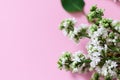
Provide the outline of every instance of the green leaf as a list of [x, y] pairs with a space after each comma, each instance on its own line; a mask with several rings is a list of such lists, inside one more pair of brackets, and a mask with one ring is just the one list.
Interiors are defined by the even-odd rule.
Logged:
[[68, 12], [75, 12], [82, 11], [84, 7], [85, 3], [84, 4], [84, 0], [61, 0], [62, 5], [64, 9]]

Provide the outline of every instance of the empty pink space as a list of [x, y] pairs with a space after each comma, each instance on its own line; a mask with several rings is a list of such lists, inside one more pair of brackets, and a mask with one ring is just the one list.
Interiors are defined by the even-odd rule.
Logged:
[[[64, 11], [61, 5], [60, 0], [0, 0], [0, 80], [89, 80], [90, 75], [92, 75], [90, 73], [82, 74], [73, 74], [69, 72], [61, 71], [57, 68], [57, 64], [56, 63], [59, 57], [63, 51], [69, 51], [74, 52], [80, 50], [84, 50], [82, 51], [86, 52], [85, 45], [87, 44], [88, 40], [86, 39], [82, 40], [78, 45], [73, 42], [63, 35], [61, 31], [59, 31], [58, 26], [62, 19], [64, 19], [70, 17], [75, 17], [78, 21], [78, 23], [87, 23], [87, 21], [85, 17], [82, 13], [75, 13], [71, 14]], [[91, 6], [96, 4], [100, 7], [105, 9], [105, 17], [111, 18], [115, 19], [120, 20], [120, 5], [119, 3], [115, 3], [111, 0], [85, 0], [86, 5], [85, 6], [84, 11], [85, 9], [85, 13], [88, 13], [89, 9]]]

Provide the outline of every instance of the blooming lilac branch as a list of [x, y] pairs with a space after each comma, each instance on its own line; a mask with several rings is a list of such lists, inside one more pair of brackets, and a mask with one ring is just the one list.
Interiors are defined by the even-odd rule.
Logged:
[[116, 79], [120, 80], [120, 21], [113, 20], [111, 19], [103, 18], [103, 10], [98, 8], [97, 6], [93, 6], [90, 10], [89, 14], [87, 16], [88, 21], [92, 22], [92, 24], [88, 25], [82, 24], [78, 27], [75, 27], [76, 21], [75, 19], [66, 19], [62, 21], [60, 25], [60, 29], [64, 32], [65, 35], [72, 39], [76, 42], [79, 42], [82, 38], [86, 37], [90, 39], [89, 44], [88, 42], [87, 48], [88, 54], [86, 55], [83, 54], [83, 52], [76, 52], [73, 54], [69, 52], [64, 52], [64, 54], [59, 58], [58, 63], [59, 69], [64, 69], [73, 72], [78, 72], [76, 73], [90, 71], [95, 71], [95, 72], [91, 78], [91, 80], [100, 80], [100, 77], [103, 76], [104, 78], [104, 80], [111, 80]]

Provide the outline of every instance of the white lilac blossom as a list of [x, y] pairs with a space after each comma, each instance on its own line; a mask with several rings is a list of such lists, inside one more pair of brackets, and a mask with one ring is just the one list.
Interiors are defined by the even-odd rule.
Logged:
[[91, 23], [90, 25], [80, 24], [82, 25], [78, 26], [75, 25], [76, 21], [75, 19], [66, 19], [61, 22], [60, 27], [60, 28], [66, 35], [67, 36], [72, 39], [76, 42], [78, 43], [83, 38], [89, 38], [89, 41], [87, 45], [87, 50], [88, 54], [86, 56], [83, 52], [79, 51], [74, 53], [68, 52], [64, 52], [64, 54], [60, 57], [58, 61], [58, 65], [60, 69], [64, 69], [73, 72], [77, 72], [77, 73], [89, 71], [93, 71], [95, 72], [91, 78], [91, 80], [100, 80], [100, 77], [104, 77], [104, 80], [111, 80], [116, 79], [120, 80], [120, 21], [104, 18], [103, 17], [103, 10], [101, 9], [99, 9], [95, 6], [93, 6], [90, 10], [89, 14], [87, 16], [88, 21], [92, 22]]
[[[84, 66], [82, 62], [84, 61], [81, 61], [85, 59], [85, 57], [82, 52], [78, 51], [79, 52], [75, 52], [72, 57], [72, 59], [73, 63], [71, 64], [72, 72], [81, 72], [79, 71], [81, 67], [79, 66]], [[81, 64], [80, 65], [80, 63], [81, 63]], [[78, 64], [79, 64], [79, 65], [78, 66]]]
[[74, 31], [74, 27], [76, 22], [75, 18], [70, 18], [63, 20], [60, 25], [59, 27], [63, 32], [65, 36], [69, 35], [70, 34]]
[[69, 52], [63, 52], [63, 55], [59, 58], [58, 63], [58, 67], [61, 69], [69, 70], [73, 72], [73, 73], [76, 72], [80, 73], [80, 72], [84, 71], [84, 72], [88, 70], [86, 69], [82, 69], [86, 67], [87, 69], [88, 65], [89, 64], [85, 64], [89, 62], [90, 61], [86, 59], [86, 56], [82, 53], [84, 52], [79, 51], [77, 52], [76, 52], [72, 54]]
[[116, 71], [117, 72], [116, 66], [117, 67], [118, 66], [116, 62], [114, 61], [109, 60], [107, 61], [106, 61], [104, 65], [103, 64], [102, 68], [97, 67], [96, 70], [96, 71], [104, 76], [109, 76], [116, 77], [117, 75]]
[[82, 36], [88, 37], [88, 32], [87, 34], [88, 30], [88, 26], [86, 24], [82, 24], [79, 26], [74, 28], [76, 21], [74, 18], [68, 18], [70, 19], [66, 19], [61, 22], [60, 27], [60, 28], [65, 36], [68, 36], [76, 42], [79, 42], [80, 39], [84, 37]]
[[116, 20], [114, 20], [111, 24], [113, 28], [119, 32], [120, 34], [120, 22]]
[[58, 67], [61, 69], [70, 70], [71, 58], [71, 53], [69, 52], [65, 52], [61, 53], [63, 54], [60, 58], [58, 62]]
[[94, 68], [97, 66], [101, 59], [100, 55], [101, 57], [102, 55], [102, 51], [106, 52], [107, 48], [107, 45], [106, 44], [102, 45], [100, 44], [102, 43], [99, 39], [99, 38], [103, 38], [102, 39], [107, 37], [108, 35], [107, 34], [107, 30], [103, 27], [101, 25], [101, 27], [96, 30], [98, 31], [94, 31], [93, 35], [91, 35], [91, 39], [88, 45], [87, 51], [88, 49], [88, 55], [91, 60], [92, 60], [90, 64], [91, 67]]
[[75, 42], [79, 42], [81, 38], [86, 37], [88, 37], [88, 25], [82, 24], [79, 26], [74, 28], [74, 31], [71, 33], [70, 38], [74, 40]]

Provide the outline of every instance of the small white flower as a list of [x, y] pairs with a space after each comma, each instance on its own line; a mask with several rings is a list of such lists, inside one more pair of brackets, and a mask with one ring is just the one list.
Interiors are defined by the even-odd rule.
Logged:
[[67, 18], [69, 19], [65, 19], [65, 21], [70, 20], [68, 21], [72, 21], [73, 25], [74, 24], [77, 22], [75, 18]]
[[68, 35], [68, 34], [66, 30], [64, 28], [62, 31], [65, 37], [66, 36]]
[[115, 25], [119, 22], [117, 20], [113, 20], [112, 23], [112, 25]]
[[79, 71], [78, 68], [75, 68], [71, 71], [74, 73], [78, 72]]
[[66, 20], [63, 24], [63, 25], [66, 29], [69, 25], [69, 24]]
[[79, 31], [80, 30], [79, 27], [77, 29], [75, 26], [74, 30], [74, 34], [77, 34]]
[[70, 31], [68, 35], [68, 37], [72, 38], [73, 32], [74, 31]]
[[64, 65], [66, 60], [65, 58], [60, 59], [62, 60], [62, 64]]
[[103, 66], [101, 72], [102, 70], [101, 74], [104, 74], [102, 75], [107, 76], [108, 72], [107, 70], [107, 66]]
[[70, 20], [75, 24], [77, 22], [75, 18], [69, 18], [69, 20]]
[[[78, 51], [73, 54], [73, 59], [72, 60], [76, 62], [81, 62], [81, 59], [84, 59], [85, 57], [82, 53], [81, 51]], [[82, 55], [82, 56], [81, 57], [81, 55]]]
[[106, 61], [106, 62], [103, 66], [102, 68], [96, 68], [96, 71], [101, 74], [105, 76], [109, 75], [110, 73], [110, 76], [115, 77], [117, 73], [116, 72], [117, 63], [113, 61], [110, 60]]

